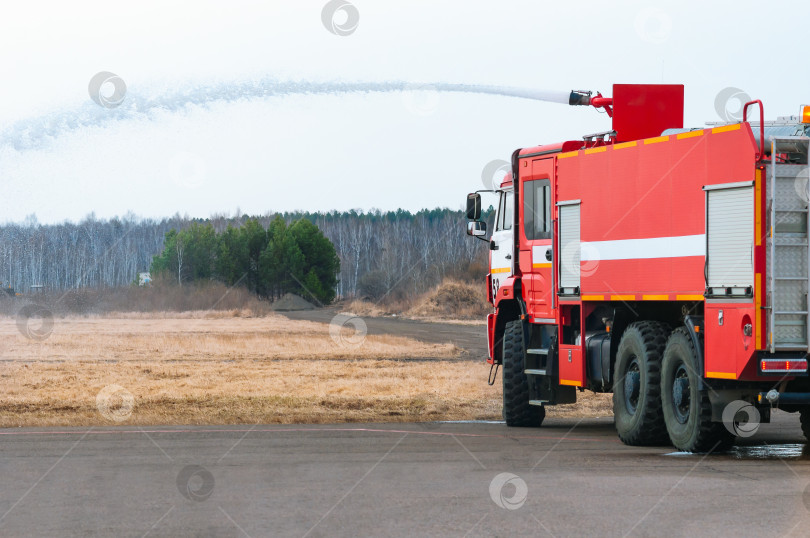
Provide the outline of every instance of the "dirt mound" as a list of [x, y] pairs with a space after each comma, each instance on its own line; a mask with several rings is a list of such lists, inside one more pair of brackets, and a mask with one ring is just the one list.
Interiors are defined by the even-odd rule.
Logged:
[[443, 317], [459, 319], [474, 319], [481, 318], [491, 311], [491, 307], [486, 299], [486, 288], [480, 283], [471, 283], [447, 279], [422, 298], [407, 314], [414, 316]]
[[272, 303], [271, 310], [278, 311], [289, 311], [312, 310], [316, 308], [316, 306], [299, 296], [291, 293], [287, 293]]

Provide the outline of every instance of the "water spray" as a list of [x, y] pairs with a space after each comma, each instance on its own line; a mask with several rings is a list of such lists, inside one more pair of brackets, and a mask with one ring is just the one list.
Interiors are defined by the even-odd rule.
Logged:
[[333, 95], [359, 93], [383, 93], [413, 91], [428, 91], [493, 95], [564, 104], [603, 107], [610, 115], [612, 101], [599, 95], [593, 96], [591, 92], [538, 90], [494, 85], [477, 85], [450, 83], [415, 84], [398, 81], [384, 82], [337, 82], [281, 81], [274, 79], [266, 78], [261, 80], [197, 86], [153, 97], [147, 97], [130, 90], [119, 106], [112, 108], [100, 107], [90, 102], [78, 107], [16, 122], [0, 132], [0, 146], [10, 146], [19, 151], [41, 148], [51, 141], [61, 136], [85, 127], [103, 127], [119, 121], [143, 119], [154, 119], [157, 114], [166, 112], [173, 113], [186, 111], [195, 106], [206, 107], [212, 104], [261, 99], [289, 95]]

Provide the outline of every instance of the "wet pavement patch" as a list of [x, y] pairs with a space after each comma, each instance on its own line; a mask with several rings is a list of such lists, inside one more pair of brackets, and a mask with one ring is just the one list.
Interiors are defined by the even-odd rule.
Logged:
[[[734, 446], [725, 453], [718, 454], [713, 457], [725, 457], [740, 460], [769, 460], [789, 458], [792, 459], [810, 459], [810, 445], [799, 443], [794, 444], [780, 444], [748, 445]], [[663, 454], [664, 456], [683, 457], [704, 457], [706, 454], [701, 454], [678, 451]]]

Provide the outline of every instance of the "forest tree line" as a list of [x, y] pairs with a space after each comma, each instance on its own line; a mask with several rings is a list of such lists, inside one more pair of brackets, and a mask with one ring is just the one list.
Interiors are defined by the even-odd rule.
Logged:
[[166, 233], [162, 252], [152, 260], [151, 273], [153, 277], [163, 277], [177, 283], [216, 280], [231, 286], [242, 286], [262, 297], [277, 298], [286, 293], [304, 295], [322, 304], [329, 304], [335, 299], [339, 261], [333, 245], [311, 221], [304, 219], [297, 220], [288, 225], [281, 216], [277, 216], [266, 229], [254, 218], [237, 227], [228, 226], [224, 232], [218, 234], [211, 223], [192, 223], [190, 227], [179, 231], [172, 229]]
[[22, 223], [0, 225], [0, 282], [26, 295], [34, 285], [54, 290], [128, 286], [137, 280], [138, 273], [149, 271], [154, 257], [163, 253], [166, 234], [173, 229], [178, 233], [195, 225], [211, 227], [215, 234], [224, 234], [229, 228], [241, 228], [250, 220], [267, 230], [278, 216], [288, 225], [303, 218], [318, 227], [334, 246], [340, 262], [340, 270], [334, 292], [340, 297], [409, 295], [425, 291], [446, 276], [468, 279], [483, 278], [487, 271], [487, 250], [485, 242], [468, 237], [464, 231], [466, 221], [463, 212], [446, 209], [433, 209], [412, 213], [404, 210], [390, 211], [309, 213], [303, 212], [273, 213], [254, 217], [216, 215], [205, 220], [177, 216], [161, 219], [142, 219], [130, 214], [122, 218], [98, 219], [91, 215], [77, 223], [41, 224], [31, 217]]

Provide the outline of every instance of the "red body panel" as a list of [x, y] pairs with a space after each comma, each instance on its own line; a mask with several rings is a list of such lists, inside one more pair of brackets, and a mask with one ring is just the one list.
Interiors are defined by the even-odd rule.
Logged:
[[500, 302], [504, 300], [512, 300], [516, 298], [515, 296], [514, 287], [516, 280], [516, 276], [511, 276], [503, 282], [497, 291], [497, 295], [494, 299], [494, 304], [497, 309]]
[[582, 352], [582, 346], [574, 345], [560, 345], [559, 350], [559, 381], [561, 385], [584, 386], [586, 381], [585, 365]]
[[575, 154], [562, 154], [557, 160], [557, 201], [581, 200], [581, 242], [597, 243], [592, 254], [600, 259], [582, 262], [582, 295], [702, 294], [704, 289], [703, 256], [613, 259], [601, 254], [598, 242], [693, 236], [705, 234], [705, 186], [754, 180], [756, 148], [751, 130], [735, 124], [736, 130], [717, 132], [708, 129], [686, 137], [675, 135], [599, 148], [601, 152], [580, 151]]
[[[755, 314], [753, 304], [729, 303], [706, 303], [705, 308], [704, 375], [708, 378], [733, 379], [739, 379], [749, 363], [756, 362], [751, 360], [755, 353], [756, 347], [754, 337], [743, 335], [743, 324], [753, 324]], [[722, 325], [719, 324], [722, 317]]]
[[667, 128], [683, 128], [684, 90], [683, 85], [645, 85], [615, 84], [613, 88], [612, 104], [613, 108], [613, 130], [617, 132], [616, 139], [621, 142], [659, 136]]
[[[705, 311], [704, 376], [710, 379], [733, 379], [753, 381], [771, 381], [777, 383], [794, 377], [781, 375], [768, 377], [759, 374], [756, 356], [757, 344], [754, 336], [744, 336], [743, 326], [754, 322], [757, 310], [753, 304], [712, 302], [706, 304]], [[721, 310], [723, 325], [719, 323]]]
[[644, 300], [643, 295], [660, 294], [673, 296], [667, 300], [675, 300], [678, 294], [702, 295], [704, 291], [703, 267], [705, 258], [701, 256], [691, 256], [674, 259], [662, 258], [619, 260], [601, 260], [583, 267], [582, 282], [583, 295], [600, 294], [608, 300], [614, 295], [639, 295], [638, 300]]

